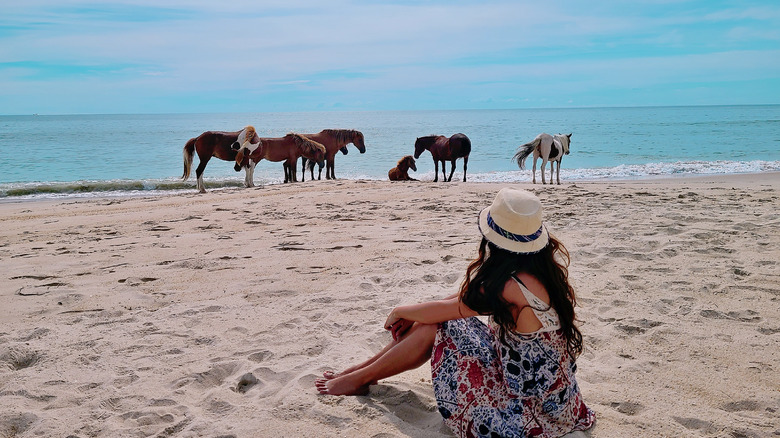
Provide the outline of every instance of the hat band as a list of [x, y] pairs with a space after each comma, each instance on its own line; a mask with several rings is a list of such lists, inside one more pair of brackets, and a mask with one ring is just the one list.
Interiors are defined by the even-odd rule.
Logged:
[[531, 242], [535, 240], [541, 236], [543, 231], [543, 225], [534, 233], [529, 235], [525, 235], [515, 234], [508, 231], [502, 228], [494, 222], [491, 215], [488, 210], [487, 219], [487, 223], [490, 228], [494, 231], [498, 233], [502, 236], [510, 240], [518, 242]]

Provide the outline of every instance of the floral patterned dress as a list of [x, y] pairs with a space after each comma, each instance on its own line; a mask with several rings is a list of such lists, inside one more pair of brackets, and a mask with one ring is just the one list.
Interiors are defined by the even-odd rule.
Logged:
[[542, 324], [542, 329], [530, 334], [507, 333], [505, 345], [499, 340], [497, 328], [492, 324], [486, 325], [476, 317], [448, 321], [440, 324], [433, 349], [432, 360], [433, 385], [439, 411], [447, 424], [459, 437], [559, 437], [576, 430], [585, 430], [591, 427], [595, 419], [594, 413], [584, 403], [575, 378], [576, 364], [568, 352], [555, 310], [531, 293], [516, 279], [535, 314]]

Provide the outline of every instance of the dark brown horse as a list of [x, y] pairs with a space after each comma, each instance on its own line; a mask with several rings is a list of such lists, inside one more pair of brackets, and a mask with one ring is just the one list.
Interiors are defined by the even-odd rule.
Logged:
[[414, 171], [418, 171], [417, 170], [414, 158], [410, 154], [402, 158], [398, 161], [397, 166], [393, 168], [388, 172], [388, 176], [390, 181], [417, 181], [416, 179], [412, 178], [408, 175], [408, 171], [410, 168]]
[[[350, 143], [354, 144], [361, 153], [365, 153], [366, 149], [364, 142], [364, 137], [362, 133], [356, 130], [334, 129], [326, 129], [314, 134], [302, 134], [312, 140], [320, 143], [324, 145], [326, 149], [326, 179], [335, 179], [335, 157], [336, 153]], [[302, 167], [306, 167], [305, 159]]]
[[[444, 181], [451, 181], [456, 165], [456, 160], [463, 157], [464, 163], [464, 172], [463, 181], [466, 182], [466, 176], [468, 159], [471, 149], [471, 142], [465, 134], [457, 133], [448, 138], [440, 135], [434, 135], [417, 138], [415, 145], [415, 151], [414, 158], [418, 159], [425, 150], [429, 150], [433, 158], [436, 172], [434, 182], [438, 181], [438, 162], [441, 161], [442, 165], [442, 173]], [[448, 179], [445, 167], [445, 161], [451, 161], [451, 171]]]
[[[304, 157], [300, 160], [302, 161], [302, 176], [301, 181], [305, 181], [305, 176], [307, 169], [311, 175], [311, 180], [314, 180], [314, 168], [316, 164], [318, 167], [318, 175], [317, 180], [321, 180], [321, 176], [323, 169], [325, 166], [325, 162], [315, 163], [315, 162]], [[348, 155], [348, 150], [347, 145], [343, 147], [338, 150], [344, 155]]]
[[[205, 193], [205, 188], [203, 180], [203, 173], [207, 164], [212, 156], [227, 161], [234, 161], [237, 154], [237, 150], [236, 143], [240, 140], [244, 142], [257, 143], [255, 130], [253, 126], [248, 126], [240, 131], [231, 132], [215, 131], [207, 131], [198, 136], [187, 141], [183, 149], [184, 169], [182, 179], [187, 180], [190, 175], [195, 152], [197, 152], [199, 159], [199, 164], [196, 170], [197, 184], [197, 188], [201, 193]], [[246, 180], [251, 182], [248, 173]]]
[[235, 158], [234, 170], [239, 171], [243, 168], [247, 170], [248, 175], [253, 175], [255, 165], [262, 159], [275, 162], [283, 161], [285, 176], [284, 182], [297, 182], [297, 172], [296, 165], [298, 158], [302, 156], [319, 163], [323, 162], [325, 158], [325, 146], [298, 133], [290, 133], [283, 137], [277, 138], [259, 138], [259, 147], [254, 147], [250, 142], [245, 142], [241, 145]]

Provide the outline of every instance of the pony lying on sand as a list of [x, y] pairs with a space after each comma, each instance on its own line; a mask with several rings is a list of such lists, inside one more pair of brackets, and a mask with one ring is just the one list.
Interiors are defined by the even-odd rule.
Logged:
[[[308, 169], [311, 175], [311, 180], [314, 180], [314, 168], [316, 164], [318, 168], [318, 175], [317, 180], [321, 180], [321, 176], [322, 172], [325, 167], [325, 163], [323, 162], [317, 163], [304, 157], [301, 158], [302, 166], [301, 165], [302, 172], [302, 176], [301, 181], [305, 181], [305, 174]], [[345, 146], [341, 148], [338, 150], [344, 155], [348, 155], [348, 148]], [[327, 152], [326, 154], [326, 161], [327, 159]]]
[[236, 154], [234, 170], [239, 171], [243, 168], [247, 170], [247, 178], [251, 180], [256, 164], [263, 159], [275, 162], [283, 161], [285, 177], [284, 182], [297, 182], [297, 159], [302, 156], [319, 163], [323, 162], [325, 158], [325, 147], [321, 144], [297, 133], [290, 133], [280, 138], [259, 138], [260, 146], [252, 149], [250, 142], [244, 142]]
[[[186, 181], [190, 175], [195, 152], [197, 152], [200, 161], [196, 171], [198, 192], [205, 193], [205, 186], [203, 180], [203, 174], [206, 166], [212, 156], [227, 161], [234, 161], [236, 157], [238, 148], [236, 146], [238, 141], [245, 142], [251, 145], [255, 145], [259, 143], [254, 126], [247, 126], [243, 130], [234, 132], [212, 131], [205, 132], [198, 136], [187, 141], [183, 149], [184, 169], [182, 179]], [[247, 173], [245, 180], [247, 187], [252, 187], [251, 179]]]
[[[466, 176], [468, 159], [471, 149], [471, 144], [470, 139], [465, 135], [460, 133], [454, 135], [449, 138], [441, 135], [434, 135], [417, 138], [415, 145], [414, 159], [419, 159], [420, 155], [426, 150], [430, 151], [434, 161], [435, 169], [435, 177], [434, 182], [438, 181], [438, 164], [440, 160], [442, 164], [442, 174], [445, 182], [450, 181], [454, 172], [457, 158], [463, 158], [464, 162], [464, 172], [463, 181], [466, 182]], [[445, 161], [451, 161], [451, 170], [449, 178], [446, 177]]]
[[518, 147], [517, 151], [513, 158], [517, 163], [520, 169], [524, 169], [524, 163], [527, 157], [533, 152], [533, 166], [532, 170], [533, 182], [535, 185], [536, 181], [535, 175], [537, 158], [542, 158], [542, 163], [540, 169], [542, 184], [546, 184], [545, 177], [545, 167], [547, 162], [550, 161], [550, 184], [553, 184], [553, 171], [557, 161], [557, 184], [560, 185], [560, 166], [563, 155], [568, 155], [570, 152], [570, 147], [571, 133], [566, 135], [558, 134], [554, 136], [544, 133], [537, 136], [534, 140]]
[[326, 149], [326, 179], [335, 179], [335, 159], [336, 153], [341, 149], [343, 153], [344, 148], [350, 143], [354, 144], [361, 154], [366, 152], [363, 134], [359, 131], [355, 130], [337, 129], [325, 129], [318, 133], [310, 134], [302, 134], [308, 138], [324, 145]]
[[408, 170], [411, 169], [416, 172], [417, 170], [414, 158], [410, 154], [402, 158], [398, 161], [397, 166], [393, 168], [388, 172], [388, 176], [390, 181], [417, 181], [416, 179], [412, 178], [408, 175]]

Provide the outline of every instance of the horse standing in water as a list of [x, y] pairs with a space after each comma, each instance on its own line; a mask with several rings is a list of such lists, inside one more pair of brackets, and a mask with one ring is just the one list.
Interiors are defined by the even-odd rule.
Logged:
[[414, 158], [410, 154], [400, 159], [395, 167], [391, 169], [388, 173], [388, 177], [390, 181], [417, 181], [416, 179], [412, 178], [408, 175], [408, 170], [411, 169], [416, 172], [417, 170]]
[[262, 159], [275, 162], [283, 161], [285, 177], [284, 182], [297, 182], [297, 173], [296, 164], [299, 157], [303, 156], [317, 163], [322, 163], [325, 158], [325, 146], [298, 133], [290, 133], [280, 138], [259, 138], [259, 146], [255, 146], [247, 140], [241, 145], [235, 158], [234, 170], [239, 171], [243, 168], [247, 170], [247, 178], [252, 178], [253, 172], [256, 165]]
[[[182, 179], [186, 181], [190, 175], [195, 152], [197, 152], [199, 159], [199, 164], [196, 170], [197, 186], [200, 193], [205, 193], [205, 186], [203, 180], [203, 175], [205, 168], [212, 156], [227, 161], [234, 161], [236, 157], [238, 148], [236, 146], [239, 141], [254, 144], [258, 143], [255, 127], [248, 126], [242, 130], [233, 132], [213, 131], [207, 131], [198, 136], [187, 141], [183, 149], [184, 169]], [[248, 188], [253, 185], [248, 172], [245, 179], [245, 184]]]
[[566, 135], [558, 134], [554, 136], [544, 133], [537, 136], [534, 140], [518, 147], [516, 154], [513, 157], [517, 162], [520, 169], [524, 169], [524, 162], [529, 155], [533, 152], [533, 165], [532, 172], [534, 185], [536, 181], [535, 175], [537, 158], [542, 158], [542, 163], [540, 169], [542, 184], [546, 184], [545, 177], [545, 167], [547, 162], [550, 161], [550, 184], [553, 184], [553, 171], [557, 161], [557, 184], [560, 185], [560, 166], [563, 155], [568, 155], [570, 152], [571, 133]]
[[[457, 133], [448, 138], [441, 135], [434, 135], [417, 138], [415, 144], [415, 151], [414, 158], [418, 159], [425, 150], [429, 150], [433, 158], [435, 166], [435, 175], [434, 182], [438, 181], [438, 162], [441, 161], [442, 165], [442, 174], [445, 182], [450, 181], [454, 172], [457, 158], [463, 158], [464, 162], [464, 172], [463, 181], [466, 182], [466, 176], [468, 159], [471, 149], [471, 143], [468, 137], [461, 133]], [[451, 161], [451, 171], [448, 179], [446, 174], [445, 161]]]
[[[356, 130], [336, 129], [326, 129], [314, 134], [303, 134], [304, 136], [325, 146], [326, 150], [326, 179], [336, 179], [335, 174], [335, 156], [338, 151], [343, 150], [350, 143], [354, 144], [361, 154], [365, 153], [366, 149], [362, 132]], [[302, 167], [305, 169], [307, 165], [306, 160], [303, 160]]]

